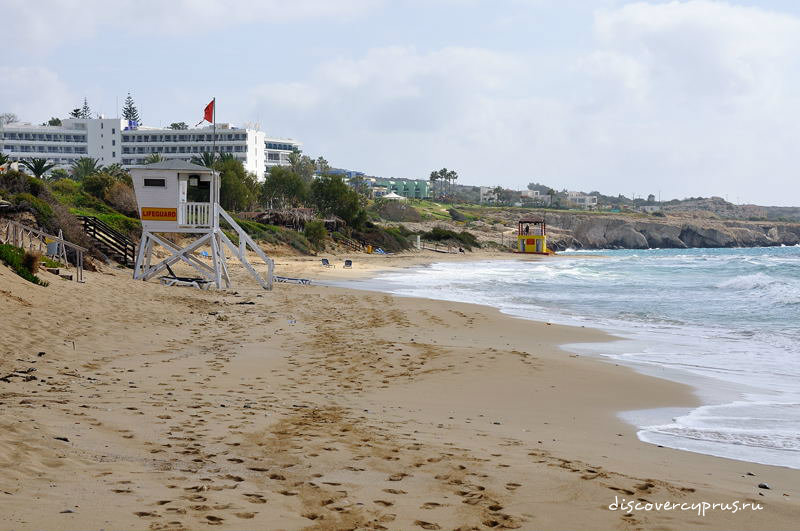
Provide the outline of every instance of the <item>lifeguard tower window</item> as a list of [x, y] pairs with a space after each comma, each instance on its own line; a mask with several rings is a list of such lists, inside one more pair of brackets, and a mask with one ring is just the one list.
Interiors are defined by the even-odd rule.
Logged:
[[166, 180], [164, 179], [151, 179], [145, 178], [144, 181], [144, 186], [147, 187], [162, 187], [162, 188], [166, 186]]
[[192, 202], [210, 202], [211, 198], [211, 181], [205, 180], [201, 180], [196, 176], [190, 176], [187, 188], [187, 201]]

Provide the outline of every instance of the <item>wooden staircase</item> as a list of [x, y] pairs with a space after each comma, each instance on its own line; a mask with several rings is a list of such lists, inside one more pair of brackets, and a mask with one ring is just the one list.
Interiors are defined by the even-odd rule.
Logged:
[[82, 222], [84, 231], [94, 242], [101, 252], [110, 258], [127, 267], [134, 267], [136, 256], [136, 246], [134, 242], [126, 236], [120, 233], [98, 218], [91, 216], [77, 216]]

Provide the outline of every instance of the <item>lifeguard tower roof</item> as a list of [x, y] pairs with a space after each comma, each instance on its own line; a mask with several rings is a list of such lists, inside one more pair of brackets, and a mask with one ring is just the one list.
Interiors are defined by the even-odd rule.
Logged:
[[524, 218], [519, 220], [519, 223], [544, 223], [544, 220], [545, 221], [543, 217], [538, 217], [540, 218]]
[[185, 171], [200, 172], [204, 172], [209, 173], [214, 171], [213, 169], [186, 161], [178, 159], [168, 159], [163, 161], [144, 165], [134, 166], [130, 169], [159, 170]]

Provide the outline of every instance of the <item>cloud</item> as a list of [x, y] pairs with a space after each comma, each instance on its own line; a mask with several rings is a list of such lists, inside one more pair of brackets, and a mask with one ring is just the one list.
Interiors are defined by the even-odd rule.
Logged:
[[65, 110], [74, 108], [77, 98], [71, 95], [71, 92], [58, 75], [47, 69], [39, 67], [0, 67], [0, 77], [3, 81], [0, 85], [0, 100], [3, 106], [0, 112], [13, 112], [24, 122], [27, 117], [40, 115], [43, 108], [47, 109], [56, 108]]
[[12, 50], [17, 42], [44, 52], [65, 41], [87, 40], [100, 34], [110, 38], [121, 33], [140, 35], [189, 35], [205, 38], [229, 28], [248, 23], [274, 24], [314, 19], [345, 19], [364, 14], [382, 4], [383, 0], [294, 0], [289, 2], [280, 0], [240, 0], [233, 2], [217, 0], [44, 0], [33, 2], [26, 0], [5, 0], [3, 8], [3, 19], [13, 22], [4, 25], [4, 40]]
[[644, 195], [662, 190], [664, 197], [729, 194], [731, 200], [771, 202], [788, 201], [785, 191], [799, 192], [794, 175], [793, 145], [800, 132], [797, 122], [800, 100], [793, 92], [800, 79], [800, 20], [789, 15], [721, 2], [697, 0], [688, 2], [636, 3], [598, 11], [594, 16], [594, 43], [581, 53], [553, 62], [552, 53], [499, 51], [473, 47], [447, 47], [426, 52], [412, 47], [380, 47], [353, 56], [331, 59], [318, 64], [305, 79], [263, 85], [252, 91], [253, 112], [269, 117], [268, 129], [293, 131], [312, 150], [325, 154], [335, 163], [386, 176], [425, 176], [433, 167], [456, 167], [465, 182], [523, 187], [530, 181], [541, 181], [564, 188]]

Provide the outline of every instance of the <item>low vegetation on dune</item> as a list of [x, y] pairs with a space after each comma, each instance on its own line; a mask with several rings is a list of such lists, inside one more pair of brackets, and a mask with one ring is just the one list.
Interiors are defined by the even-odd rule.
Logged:
[[48, 283], [40, 279], [36, 274], [38, 271], [41, 258], [38, 254], [32, 253], [11, 245], [5, 244], [0, 244], [0, 261], [6, 265], [18, 275], [28, 281], [37, 285], [47, 287]]

